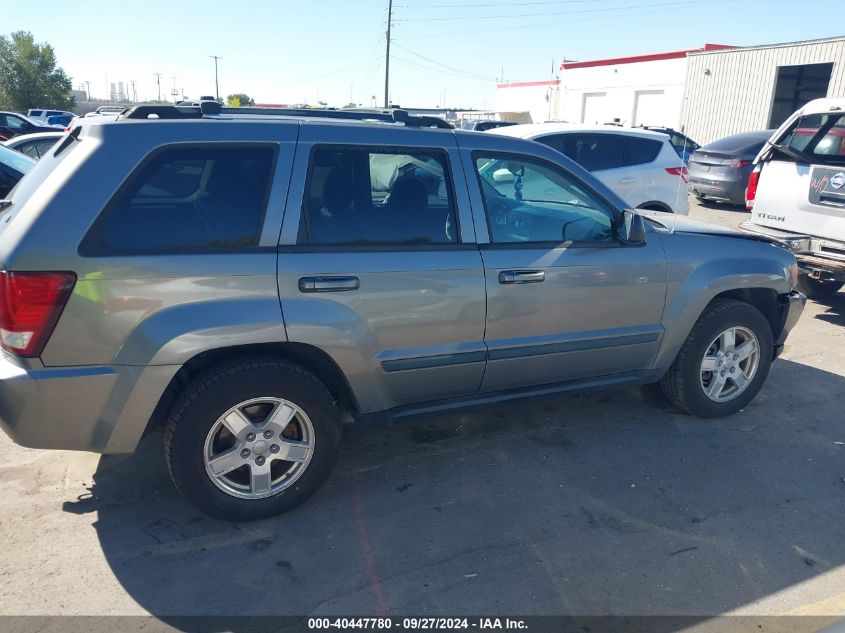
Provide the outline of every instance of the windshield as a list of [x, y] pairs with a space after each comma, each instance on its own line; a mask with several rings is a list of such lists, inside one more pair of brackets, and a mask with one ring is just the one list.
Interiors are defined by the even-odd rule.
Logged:
[[16, 171], [22, 175], [28, 173], [37, 162], [25, 155], [4, 146], [0, 146], [0, 163]]

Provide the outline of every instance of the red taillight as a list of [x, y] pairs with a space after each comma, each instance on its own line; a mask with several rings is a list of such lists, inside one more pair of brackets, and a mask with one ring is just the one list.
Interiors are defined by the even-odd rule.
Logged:
[[683, 179], [685, 183], [688, 182], [688, 171], [686, 166], [682, 166], [680, 167], [674, 167], [666, 168], [666, 172], [672, 175], [679, 176]]
[[735, 169], [743, 168], [751, 164], [751, 161], [747, 160], [734, 159], [729, 162], [729, 166]]
[[63, 309], [76, 281], [76, 274], [67, 272], [16, 272], [0, 271], [0, 346], [7, 351], [21, 357], [39, 357]]
[[754, 206], [761, 168], [761, 165], [757, 165], [751, 173], [749, 177], [746, 189], [746, 206], [747, 210], [752, 210]]

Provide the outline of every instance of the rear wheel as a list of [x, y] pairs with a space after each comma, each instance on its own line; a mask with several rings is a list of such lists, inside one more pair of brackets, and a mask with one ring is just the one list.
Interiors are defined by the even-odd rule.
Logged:
[[661, 386], [665, 394], [677, 407], [696, 416], [710, 418], [730, 415], [745, 407], [756, 396], [766, 379], [773, 356], [773, 338], [769, 323], [756, 308], [743, 302], [732, 300], [724, 300], [711, 305], [696, 323], [673, 364], [661, 381]]
[[832, 296], [842, 288], [845, 283], [834, 281], [823, 281], [814, 279], [803, 273], [799, 273], [797, 286], [799, 290], [810, 299], [821, 299]]
[[340, 437], [339, 414], [332, 396], [316, 377], [299, 365], [271, 357], [256, 357], [218, 366], [195, 379], [176, 402], [168, 424], [165, 447], [167, 462], [174, 484], [190, 502], [207, 514], [229, 520], [251, 520], [280, 514], [301, 503], [317, 490], [328, 475], [337, 457]]

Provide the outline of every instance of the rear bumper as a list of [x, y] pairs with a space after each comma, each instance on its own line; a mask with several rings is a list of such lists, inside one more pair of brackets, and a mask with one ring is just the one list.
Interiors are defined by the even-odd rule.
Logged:
[[745, 185], [739, 181], [730, 181], [708, 180], [690, 177], [689, 184], [689, 189], [694, 195], [705, 196], [721, 200], [726, 200], [736, 204], [745, 205]]
[[0, 360], [0, 428], [17, 444], [32, 448], [88, 451], [102, 453], [121, 453], [134, 451], [163, 392], [178, 368], [174, 366], [141, 367], [121, 366], [95, 366], [56, 368], [26, 369], [4, 356]]
[[778, 297], [783, 321], [783, 325], [780, 333], [775, 341], [774, 350], [775, 359], [779, 356], [783, 349], [785, 341], [791, 331], [797, 323], [804, 309], [806, 298], [803, 294], [797, 291], [792, 292]]

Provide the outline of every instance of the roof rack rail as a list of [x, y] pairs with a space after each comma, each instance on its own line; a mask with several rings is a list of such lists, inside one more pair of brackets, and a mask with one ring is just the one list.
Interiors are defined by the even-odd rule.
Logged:
[[341, 110], [325, 109], [263, 108], [251, 107], [223, 107], [215, 101], [202, 101], [199, 106], [147, 105], [135, 106], [123, 112], [122, 118], [131, 119], [197, 119], [208, 117], [231, 115], [270, 116], [285, 116], [297, 118], [327, 118], [347, 120], [372, 120], [393, 123], [401, 123], [409, 127], [433, 127], [443, 129], [455, 129], [450, 123], [437, 117], [427, 116], [415, 116], [402, 109], [379, 110], [375, 109], [345, 109]]

